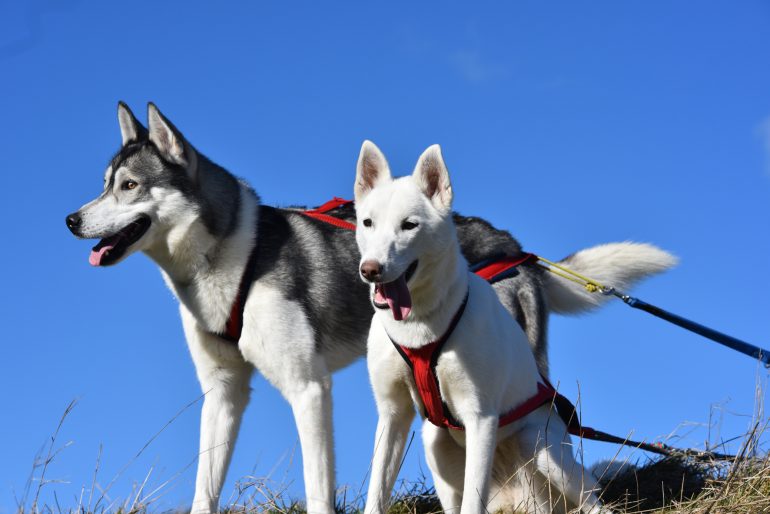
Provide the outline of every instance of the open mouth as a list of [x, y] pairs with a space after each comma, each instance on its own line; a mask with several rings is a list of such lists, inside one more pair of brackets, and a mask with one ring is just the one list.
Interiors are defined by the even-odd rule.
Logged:
[[141, 215], [140, 216], [115, 234], [100, 240], [98, 244], [92, 248], [89, 258], [89, 263], [94, 266], [105, 266], [113, 264], [121, 258], [129, 247], [140, 239], [146, 232], [150, 226], [151, 221], [148, 215]]
[[390, 309], [395, 320], [400, 321], [406, 318], [411, 311], [411, 298], [407, 284], [416, 270], [418, 264], [418, 260], [414, 260], [409, 266], [404, 273], [392, 282], [375, 284], [373, 299], [373, 304], [376, 308], [383, 309]]

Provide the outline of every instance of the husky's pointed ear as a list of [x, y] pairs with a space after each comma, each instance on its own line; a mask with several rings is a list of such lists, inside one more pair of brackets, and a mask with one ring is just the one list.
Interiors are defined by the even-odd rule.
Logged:
[[136, 142], [147, 137], [147, 130], [136, 118], [127, 105], [123, 101], [118, 101], [118, 119], [120, 127], [122, 139], [122, 145], [124, 146], [131, 142]]
[[148, 103], [148, 112], [149, 139], [158, 149], [164, 157], [171, 162], [186, 167], [190, 164], [189, 159], [188, 145], [182, 135], [170, 121], [162, 115], [158, 109], [153, 103]]
[[442, 211], [450, 211], [452, 202], [453, 194], [448, 171], [443, 159], [440, 146], [436, 144], [431, 146], [423, 152], [418, 161], [413, 176], [418, 185], [422, 191], [431, 201], [436, 208]]
[[362, 145], [357, 164], [356, 179], [354, 189], [356, 202], [361, 201], [381, 180], [391, 180], [391, 173], [387, 162], [383, 154], [375, 144], [367, 139]]

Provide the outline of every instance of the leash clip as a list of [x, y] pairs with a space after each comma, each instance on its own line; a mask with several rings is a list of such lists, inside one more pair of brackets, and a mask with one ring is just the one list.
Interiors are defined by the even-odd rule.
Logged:
[[616, 291], [614, 287], [611, 287], [601, 286], [599, 290], [600, 290], [601, 294], [607, 296], [614, 295]]

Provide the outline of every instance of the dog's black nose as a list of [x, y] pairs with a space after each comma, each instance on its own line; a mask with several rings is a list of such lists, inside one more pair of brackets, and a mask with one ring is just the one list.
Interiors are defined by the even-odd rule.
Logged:
[[78, 212], [70, 214], [66, 217], [66, 224], [69, 229], [74, 233], [75, 233], [82, 223], [82, 219]]
[[371, 282], [379, 282], [381, 278], [381, 272], [382, 270], [380, 265], [377, 261], [369, 260], [362, 263], [360, 267], [360, 271], [362, 276], [367, 280]]

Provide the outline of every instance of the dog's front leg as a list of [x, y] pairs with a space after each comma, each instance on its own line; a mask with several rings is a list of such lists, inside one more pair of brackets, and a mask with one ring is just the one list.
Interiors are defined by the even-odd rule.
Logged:
[[205, 395], [201, 413], [199, 457], [195, 493], [191, 513], [196, 514], [218, 512], [219, 498], [245, 407], [249, 399], [249, 383], [253, 368], [244, 361], [235, 346], [199, 330], [193, 316], [182, 306], [181, 311], [184, 330], [202, 390]]
[[481, 514], [486, 513], [492, 464], [496, 442], [498, 423], [498, 416], [466, 416], [465, 427], [466, 453], [466, 462], [461, 514]]
[[331, 380], [329, 375], [310, 381], [285, 393], [293, 411], [302, 449], [303, 467], [306, 497], [306, 507], [308, 514], [334, 514], [335, 488], [332, 416]]
[[458, 514], [462, 501], [462, 490], [464, 479], [466, 454], [464, 447], [460, 446], [452, 436], [447, 428], [439, 427], [429, 422], [424, 422], [422, 430], [426, 461], [433, 475], [434, 486], [444, 512], [450, 514]]
[[365, 509], [365, 514], [381, 514], [387, 512], [391, 494], [403, 455], [409, 429], [414, 416], [414, 410], [408, 398], [406, 404], [381, 406], [378, 401], [378, 409], [380, 413], [375, 438], [374, 453], [372, 461], [371, 474]]
[[406, 380], [406, 368], [390, 342], [384, 332], [379, 330], [379, 325], [373, 324], [368, 345], [367, 364], [379, 418], [375, 437], [370, 480], [365, 510], [365, 514], [386, 513], [388, 506], [391, 492], [398, 473], [398, 469], [402, 458], [409, 429], [414, 416], [414, 409]]
[[244, 333], [240, 342], [240, 348], [244, 358], [253, 364], [272, 385], [278, 389], [291, 406], [298, 432], [302, 453], [307, 513], [312, 514], [333, 514], [335, 507], [335, 487], [332, 418], [331, 374], [323, 354], [319, 352], [315, 330], [310, 323], [303, 306], [286, 298], [280, 290], [255, 282], [244, 312]]

